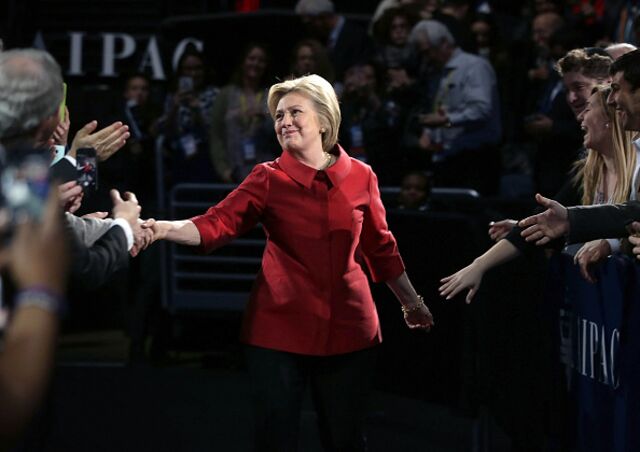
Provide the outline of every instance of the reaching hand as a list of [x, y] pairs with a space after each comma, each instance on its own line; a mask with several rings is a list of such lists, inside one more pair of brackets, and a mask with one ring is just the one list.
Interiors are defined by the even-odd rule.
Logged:
[[517, 224], [517, 221], [510, 219], [506, 219], [496, 222], [489, 222], [489, 228], [488, 233], [491, 239], [497, 242], [502, 239], [506, 237]]
[[566, 208], [556, 201], [544, 197], [536, 193], [536, 200], [541, 206], [548, 208], [544, 212], [526, 218], [517, 224], [524, 229], [521, 234], [528, 242], [535, 241], [537, 245], [543, 245], [548, 243], [553, 239], [559, 238], [569, 231], [568, 213]]
[[441, 279], [440, 281], [442, 284], [439, 289], [440, 295], [444, 297], [448, 300], [454, 297], [462, 291], [466, 289], [469, 289], [465, 300], [468, 305], [471, 302], [477, 291], [481, 283], [484, 272], [480, 269], [478, 264], [475, 262], [451, 275]]
[[426, 304], [422, 303], [419, 309], [404, 314], [405, 322], [410, 329], [423, 329], [430, 332], [431, 327], [435, 325], [434, 322], [433, 317]]
[[633, 254], [635, 255], [637, 259], [640, 259], [640, 222], [636, 221], [632, 223], [627, 227], [631, 235], [629, 237], [629, 242], [634, 246], [632, 250]]
[[106, 160], [113, 154], [123, 147], [130, 135], [128, 130], [128, 126], [118, 121], [96, 132], [97, 124], [95, 120], [87, 124], [79, 130], [74, 138], [69, 154], [75, 158], [78, 148], [91, 147], [96, 149], [97, 157], [100, 162]]
[[40, 286], [59, 294], [64, 293], [69, 255], [56, 192], [52, 190], [47, 201], [41, 222], [37, 224], [30, 220], [18, 225], [8, 253], [9, 266], [19, 288], [34, 287]]
[[578, 251], [574, 257], [574, 263], [579, 265], [581, 274], [589, 283], [595, 283], [596, 281], [591, 272], [591, 268], [596, 264], [606, 259], [611, 253], [611, 246], [607, 240], [600, 239], [600, 240], [591, 241], [584, 244]]
[[113, 189], [110, 192], [111, 197], [114, 206], [112, 212], [114, 218], [124, 218], [131, 226], [134, 233], [137, 227], [139, 229], [138, 222], [141, 208], [134, 193], [128, 192], [124, 192], [124, 201], [117, 190]]

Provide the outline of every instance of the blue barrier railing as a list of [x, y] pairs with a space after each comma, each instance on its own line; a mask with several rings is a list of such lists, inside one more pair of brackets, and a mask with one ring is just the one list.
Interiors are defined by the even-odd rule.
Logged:
[[572, 427], [573, 442], [577, 451], [606, 451], [623, 452], [640, 450], [640, 337], [640, 267], [630, 258], [615, 255], [594, 270], [597, 283], [593, 285], [582, 278], [577, 267], [570, 256], [563, 255], [552, 259], [546, 297], [549, 308], [555, 310], [558, 315], [558, 341], [561, 363], [559, 379], [564, 381], [568, 390]]

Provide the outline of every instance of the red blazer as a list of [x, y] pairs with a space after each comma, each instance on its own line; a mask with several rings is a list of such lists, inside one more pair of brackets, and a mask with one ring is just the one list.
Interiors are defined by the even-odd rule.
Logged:
[[334, 355], [371, 347], [381, 341], [379, 322], [367, 279], [362, 267], [365, 262], [374, 281], [386, 281], [402, 275], [404, 267], [394, 238], [388, 229], [375, 175], [369, 166], [349, 157], [338, 145], [334, 151], [338, 158], [334, 165], [323, 171], [318, 171], [299, 162], [286, 151], [277, 160], [257, 165], [246, 179], [222, 201], [202, 215], [192, 218], [201, 236], [201, 250], [210, 252], [250, 229], [260, 222], [266, 232], [267, 240], [260, 271], [257, 276], [245, 315], [241, 335], [242, 341], [255, 346], [301, 354], [316, 355]]

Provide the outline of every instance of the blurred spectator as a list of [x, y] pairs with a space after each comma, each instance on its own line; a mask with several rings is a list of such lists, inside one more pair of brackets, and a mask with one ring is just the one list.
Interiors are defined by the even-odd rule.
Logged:
[[128, 125], [131, 135], [126, 144], [121, 150], [106, 161], [99, 164], [100, 176], [99, 193], [103, 196], [98, 196], [99, 202], [98, 210], [108, 210], [104, 203], [108, 198], [108, 190], [114, 188], [120, 191], [133, 191], [147, 212], [145, 216], [156, 216], [154, 212], [148, 210], [156, 203], [155, 196], [155, 138], [152, 132], [152, 127], [160, 115], [160, 108], [150, 99], [150, 80], [145, 74], [134, 74], [125, 78], [122, 95], [117, 102], [115, 110], [112, 114], [114, 120], [118, 120]]
[[11, 245], [2, 245], [2, 267], [8, 265], [11, 277], [15, 282], [17, 294], [13, 300], [5, 300], [13, 305], [10, 322], [4, 332], [0, 358], [0, 449], [7, 450], [20, 436], [32, 417], [37, 411], [46, 391], [53, 366], [59, 319], [64, 310], [66, 279], [69, 258], [68, 245], [63, 229], [56, 193], [52, 189], [40, 224], [30, 221], [20, 224], [16, 229]]
[[344, 89], [341, 99], [341, 105], [342, 121], [340, 129], [340, 142], [349, 155], [363, 161], [368, 161], [367, 143], [370, 142], [365, 124], [377, 112], [381, 105], [381, 100], [377, 94], [378, 80], [375, 67], [371, 64], [356, 64], [347, 70], [344, 80]]
[[605, 37], [605, 26], [604, 22], [605, 0], [574, 0], [568, 4], [566, 15], [571, 29], [580, 34], [586, 43], [592, 45], [599, 40]]
[[267, 93], [267, 72], [269, 57], [266, 47], [260, 44], [249, 44], [241, 55], [241, 59], [229, 85], [222, 88], [212, 110], [210, 144], [210, 155], [219, 178], [225, 183], [240, 182], [250, 173], [255, 164], [273, 158], [275, 145], [273, 141], [273, 123], [268, 113], [266, 101]]
[[619, 42], [623, 42], [636, 45], [640, 42], [638, 39], [638, 30], [637, 23], [640, 11], [637, 1], [633, 0], [622, 0], [615, 16], [615, 20], [613, 36], [614, 41]]
[[376, 41], [376, 60], [382, 67], [389, 68], [406, 68], [412, 61], [414, 57], [413, 48], [409, 42], [409, 33], [416, 21], [416, 17], [403, 8], [388, 8], [375, 26], [374, 31], [374, 37]]
[[298, 0], [294, 11], [302, 17], [302, 21], [308, 28], [312, 35], [325, 44], [335, 71], [336, 80], [343, 79], [346, 69], [353, 64], [368, 60], [372, 51], [372, 46], [364, 28], [353, 22], [346, 20], [344, 16], [338, 15], [331, 0]]
[[499, 152], [497, 146], [501, 139], [501, 128], [498, 98], [495, 74], [491, 66], [485, 59], [465, 52], [458, 48], [451, 34], [443, 24], [431, 20], [419, 22], [412, 31], [411, 38], [433, 69], [427, 78], [428, 97], [417, 108], [409, 131], [417, 147], [433, 157], [435, 186], [472, 187], [486, 195], [496, 192], [499, 169]]
[[294, 77], [298, 77], [311, 74], [316, 74], [321, 76], [333, 84], [335, 79], [333, 68], [329, 60], [327, 52], [323, 45], [315, 39], [306, 39], [297, 43], [292, 53], [291, 73]]
[[439, 8], [432, 14], [432, 19], [444, 24], [450, 31], [457, 45], [463, 50], [469, 52], [473, 52], [474, 48], [473, 41], [473, 37], [470, 31], [471, 19], [470, 21], [471, 6], [472, 2], [469, 0], [441, 0]]
[[[540, 89], [535, 107], [524, 120], [524, 130], [527, 137], [535, 143], [536, 149], [534, 176], [537, 191], [546, 195], [552, 195], [559, 191], [564, 184], [568, 173], [572, 165], [579, 157], [579, 152], [582, 142], [582, 135], [579, 125], [575, 120], [575, 116], [565, 99], [566, 94], [562, 77], [556, 70], [552, 70], [549, 74], [545, 83], [541, 83]], [[552, 37], [549, 42], [550, 59], [554, 64], [576, 45], [575, 33], [559, 30]]]
[[430, 210], [429, 199], [431, 194], [432, 182], [431, 174], [420, 171], [412, 171], [404, 176], [402, 180], [401, 189], [398, 201], [398, 208], [408, 210], [426, 211]]
[[165, 136], [165, 145], [169, 151], [169, 158], [170, 184], [174, 184], [182, 182], [215, 182], [217, 178], [209, 157], [209, 137], [213, 105], [219, 90], [208, 83], [207, 69], [204, 57], [201, 52], [192, 47], [188, 47], [179, 59], [172, 90], [167, 96], [165, 104], [165, 112], [158, 122], [157, 131]]

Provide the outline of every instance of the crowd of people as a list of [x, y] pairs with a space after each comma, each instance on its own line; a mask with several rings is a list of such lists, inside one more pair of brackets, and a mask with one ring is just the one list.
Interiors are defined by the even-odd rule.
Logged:
[[[428, 331], [435, 325], [431, 312], [408, 278], [394, 238], [387, 226], [379, 186], [401, 186], [398, 208], [425, 212], [435, 209], [428, 198], [432, 187], [466, 187], [485, 195], [521, 196], [534, 194], [544, 210], [522, 220], [505, 219], [489, 226], [495, 245], [468, 266], [442, 279], [440, 294], [449, 300], [464, 291], [470, 303], [486, 271], [523, 253], [537, 252], [536, 244], [560, 248], [566, 243], [584, 243], [574, 256], [585, 278], [593, 282], [592, 266], [617, 251], [640, 257], [639, 146], [636, 135], [640, 128], [640, 50], [634, 49], [635, 35], [622, 34], [637, 25], [626, 13], [610, 28], [599, 2], [580, 2], [568, 9], [556, 1], [534, 1], [527, 22], [509, 23], [491, 2], [383, 0], [373, 14], [369, 29], [340, 15], [330, 0], [299, 0], [294, 8], [310, 35], [292, 45], [290, 71], [273, 84], [269, 47], [263, 43], [248, 43], [228, 84], [220, 88], [211, 84], [205, 55], [194, 48], [184, 50], [162, 107], [151, 98], [149, 78], [143, 74], [130, 75], [112, 117], [91, 121], [70, 136], [72, 113], [64, 105], [62, 72], [48, 52], [25, 48], [0, 52], [0, 139], [3, 169], [37, 149], [51, 155], [49, 196], [40, 200], [42, 212], [12, 209], [13, 197], [3, 192], [2, 236], [3, 306], [11, 307], [0, 356], [0, 439], [8, 444], [17, 438], [41, 400], [52, 365], [59, 319], [77, 292], [107, 286], [139, 254], [161, 239], [212, 251], [261, 223], [268, 241], [240, 333], [255, 391], [256, 441], [261, 450], [296, 450], [301, 401], [308, 383], [319, 415], [320, 436], [326, 450], [365, 450], [364, 417], [380, 328], [367, 277], [387, 284], [398, 300], [408, 328]], [[153, 158], [160, 136], [167, 171], [161, 183], [168, 187], [185, 182], [240, 184], [225, 199], [201, 215], [186, 220], [157, 220]], [[86, 188], [77, 182], [77, 159], [89, 147], [99, 165], [101, 182], [88, 215], [75, 216], [86, 200]], [[139, 290], [140, 304], [155, 296]], [[134, 279], [144, 287], [154, 274]]]

